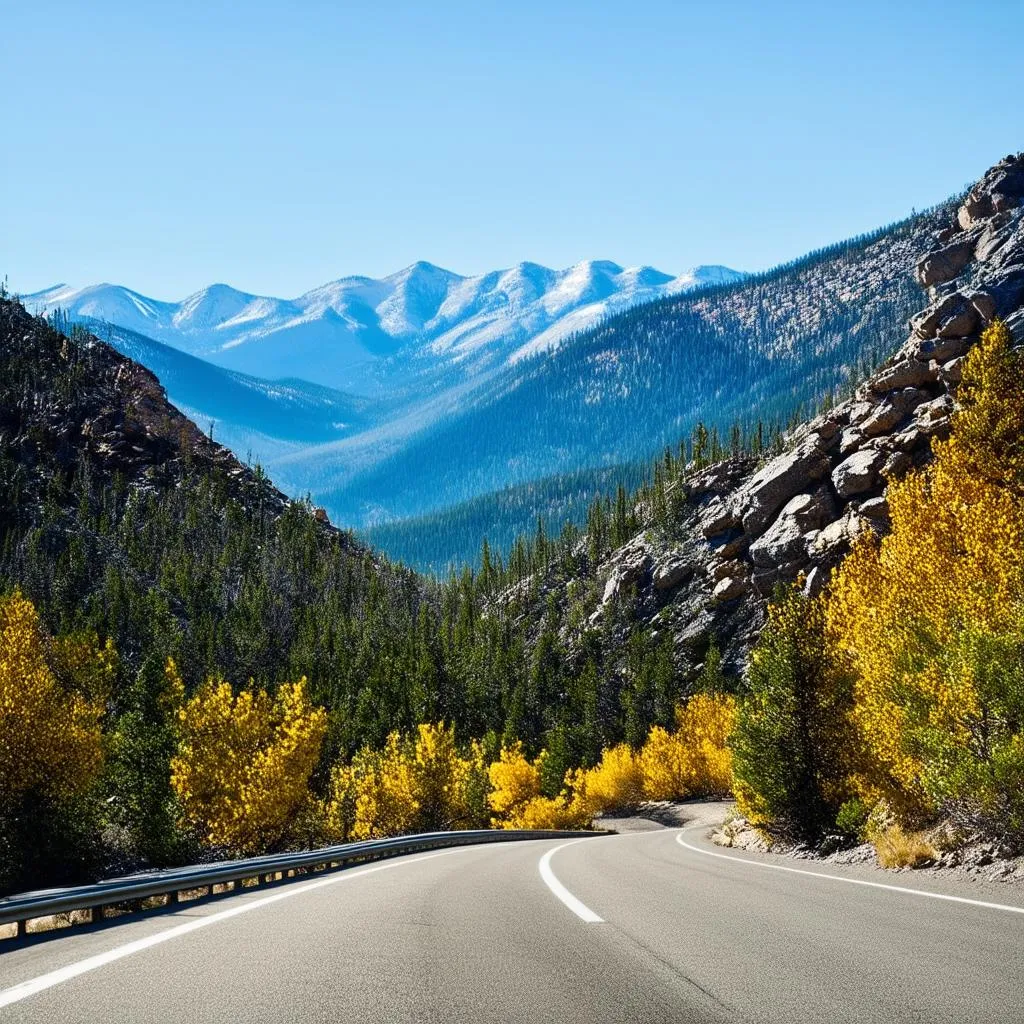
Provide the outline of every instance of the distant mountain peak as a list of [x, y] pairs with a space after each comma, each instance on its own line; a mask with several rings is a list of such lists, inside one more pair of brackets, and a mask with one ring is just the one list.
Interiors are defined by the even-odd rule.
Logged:
[[158, 301], [119, 285], [105, 283], [76, 290], [64, 283], [25, 297], [27, 308], [44, 313], [60, 307], [75, 318], [111, 322], [227, 368], [265, 377], [300, 377], [331, 387], [358, 388], [369, 364], [406, 351], [422, 359], [453, 363], [462, 377], [514, 361], [531, 352], [550, 349], [571, 335], [623, 308], [702, 284], [739, 279], [742, 275], [723, 267], [698, 267], [677, 278], [649, 266], [625, 267], [611, 260], [587, 259], [559, 271], [528, 260], [509, 268], [468, 277], [421, 259], [384, 278], [345, 276], [290, 299], [254, 295], [218, 281], [177, 302]]

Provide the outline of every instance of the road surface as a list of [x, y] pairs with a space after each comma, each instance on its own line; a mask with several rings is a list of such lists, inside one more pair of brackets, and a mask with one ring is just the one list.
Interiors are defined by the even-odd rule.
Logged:
[[724, 1021], [795, 1022], [1024, 1022], [1024, 892], [1011, 885], [978, 886], [868, 868], [826, 866], [718, 849], [703, 839], [704, 828], [669, 828], [624, 836], [469, 847], [402, 858], [191, 905], [95, 929], [81, 929], [0, 952], [0, 1022], [192, 1022], [292, 1024], [330, 1022], [616, 1022]]

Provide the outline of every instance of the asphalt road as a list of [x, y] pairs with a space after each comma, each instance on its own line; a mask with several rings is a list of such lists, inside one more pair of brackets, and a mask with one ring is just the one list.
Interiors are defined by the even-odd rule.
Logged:
[[[775, 1022], [1024, 1022], [1024, 912], [1024, 894], [1011, 885], [982, 887], [863, 868], [840, 868], [718, 850], [703, 839], [701, 830], [666, 829], [616, 837], [472, 847], [410, 857], [220, 899], [11, 948], [0, 954], [0, 1021], [95, 1022], [401, 1022], [523, 1021], [596, 1022], [742, 1021]], [[882, 888], [881, 883], [1003, 906], [986, 906]]]

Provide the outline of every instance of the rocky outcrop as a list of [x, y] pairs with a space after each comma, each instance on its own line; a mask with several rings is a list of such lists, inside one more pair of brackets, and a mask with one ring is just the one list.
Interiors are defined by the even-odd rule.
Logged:
[[606, 601], [636, 586], [636, 614], [673, 627], [679, 656], [687, 671], [696, 671], [711, 638], [715, 639], [735, 671], [741, 668], [764, 616], [765, 600], [775, 585], [805, 575], [807, 590], [818, 591], [859, 534], [866, 530], [884, 534], [888, 527], [887, 483], [930, 459], [932, 438], [947, 435], [964, 358], [986, 325], [999, 316], [1024, 343], [1024, 154], [994, 166], [964, 199], [952, 224], [937, 233], [934, 247], [917, 262], [916, 279], [927, 291], [927, 307], [911, 319], [909, 338], [850, 398], [792, 433], [781, 452], [759, 466], [744, 458], [722, 463], [688, 479], [687, 542], [662, 555], [648, 538], [641, 559], [634, 544], [620, 550], [602, 568]]
[[[19, 513], [28, 514], [42, 501], [50, 478], [75, 471], [100, 484], [153, 493], [181, 484], [188, 477], [208, 473], [239, 503], [273, 517], [281, 516], [293, 503], [264, 477], [241, 463], [227, 448], [213, 441], [167, 399], [166, 392], [152, 372], [91, 335], [76, 331], [71, 338], [59, 333], [44, 320], [28, 313], [20, 303], [0, 296], [0, 390], [7, 389], [0, 405], [0, 447], [18, 466], [27, 483]], [[313, 513], [319, 529], [350, 544], [352, 539], [332, 528], [322, 508]]]

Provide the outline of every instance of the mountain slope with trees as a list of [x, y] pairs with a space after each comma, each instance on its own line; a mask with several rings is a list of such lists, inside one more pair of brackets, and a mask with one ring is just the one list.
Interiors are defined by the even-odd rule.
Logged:
[[[955, 207], [949, 204], [735, 284], [703, 289], [636, 307], [491, 381], [469, 407], [414, 438], [385, 461], [355, 474], [333, 459], [330, 445], [283, 457], [278, 464], [286, 473], [308, 472], [313, 492], [340, 522], [377, 529], [390, 520], [433, 513], [423, 528], [444, 533], [446, 509], [488, 493], [558, 475], [651, 459], [667, 445], [674, 447], [701, 422], [727, 447], [731, 430], [783, 430], [809, 413], [821, 400], [836, 400], [899, 346], [899, 328], [917, 306], [914, 262]], [[536, 504], [516, 522], [525, 531], [538, 513], [547, 516], [552, 530], [560, 529], [562, 508], [538, 487]], [[480, 525], [496, 537], [507, 531], [507, 522]], [[415, 547], [415, 535], [403, 530], [403, 552]], [[456, 545], [452, 562], [472, 556], [463, 545]], [[454, 530], [465, 510], [454, 509]]]

